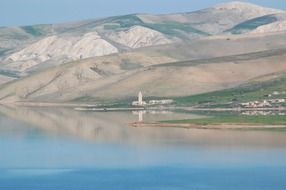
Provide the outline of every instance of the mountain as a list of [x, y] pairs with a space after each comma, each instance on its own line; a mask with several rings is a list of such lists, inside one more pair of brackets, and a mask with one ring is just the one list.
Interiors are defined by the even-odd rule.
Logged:
[[[58, 102], [67, 101], [88, 101], [92, 102], [104, 100], [129, 99], [135, 95], [141, 90], [145, 96], [184, 96], [218, 90], [237, 86], [257, 77], [273, 73], [281, 72], [286, 70], [286, 65], [284, 61], [286, 57], [286, 46], [285, 33], [262, 36], [234, 36], [233, 38], [225, 37], [211, 37], [207, 39], [201, 39], [186, 44], [166, 45], [138, 49], [128, 52], [95, 58], [80, 60], [72, 63], [68, 63], [39, 72], [34, 73], [29, 76], [1, 86], [0, 95], [2, 102], [31, 101], [54, 101]], [[225, 47], [223, 51], [216, 47]]]
[[0, 54], [1, 64], [0, 73], [1, 77], [0, 98], [1, 102], [31, 101], [68, 102], [96, 101], [121, 99], [129, 99], [141, 90], [147, 96], [166, 96], [170, 97], [185, 96], [230, 88], [243, 84], [254, 78], [286, 70], [285, 60], [286, 56], [286, 44], [285, 11], [261, 7], [253, 4], [238, 2], [233, 2], [217, 5], [213, 7], [193, 12], [161, 15], [136, 14], [75, 22], [71, 23], [4, 28], [0, 28]]
[[[259, 25], [268, 24], [278, 19], [271, 14], [278, 14], [284, 11], [261, 7], [248, 3], [232, 2], [218, 5], [207, 9], [189, 13], [161, 15], [136, 14], [92, 20], [88, 20], [79, 22], [53, 25], [44, 25], [26, 26], [0, 29], [0, 41], [3, 42], [0, 46], [0, 54], [1, 62], [3, 66], [2, 70], [9, 71], [19, 72], [24, 75], [39, 68], [52, 66], [80, 59], [96, 56], [101, 56], [137, 48], [164, 44], [182, 42], [212, 35], [217, 35], [222, 34], [226, 31], [231, 31], [235, 33], [246, 25], [250, 25], [258, 19], [260, 22], [260, 17], [266, 21]], [[250, 28], [255, 29], [259, 26]], [[90, 41], [92, 43], [87, 45]]]
[[162, 23], [171, 22], [183, 24], [186, 24], [185, 27], [190, 26], [199, 32], [196, 34], [202, 33], [210, 35], [215, 35], [220, 34], [229, 29], [243, 22], [259, 17], [267, 15], [281, 13], [285, 11], [262, 7], [248, 3], [238, 2], [231, 2], [217, 5], [213, 7], [189, 13], [178, 14], [162, 15], [139, 15], [140, 19], [147, 23]]

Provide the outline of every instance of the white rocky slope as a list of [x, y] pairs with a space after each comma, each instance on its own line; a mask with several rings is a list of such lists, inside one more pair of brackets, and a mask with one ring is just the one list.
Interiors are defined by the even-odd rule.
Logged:
[[122, 44], [131, 48], [137, 48], [149, 46], [165, 44], [171, 43], [172, 41], [164, 36], [163, 34], [159, 32], [145, 27], [139, 26], [134, 26], [127, 30], [113, 33], [108, 36], [110, 39], [118, 43]]
[[[119, 52], [119, 50], [112, 44], [104, 39], [96, 32], [91, 32], [81, 36], [72, 35], [64, 36], [59, 36], [55, 35], [44, 38], [11, 55], [6, 58], [5, 64], [7, 68], [23, 72], [42, 63], [49, 61], [53, 61], [57, 64], [74, 60], [106, 55]], [[125, 31], [112, 32], [108, 37], [113, 41], [131, 48], [136, 48], [171, 43], [172, 41], [159, 32], [140, 26], [135, 26]]]
[[55, 36], [50, 36], [43, 39], [9, 56], [6, 60], [10, 62], [9, 66], [15, 69], [23, 71], [31, 67], [49, 60], [57, 60], [61, 59], [72, 60], [77, 60], [82, 58], [86, 58], [98, 56], [106, 55], [118, 52], [118, 49], [108, 42], [100, 37], [97, 32], [88, 33], [81, 37], [75, 37], [67, 36], [63, 37]]
[[279, 32], [286, 31], [286, 20], [282, 21], [279, 21], [266, 25], [261, 26], [250, 32], [252, 34], [262, 34], [266, 33]]

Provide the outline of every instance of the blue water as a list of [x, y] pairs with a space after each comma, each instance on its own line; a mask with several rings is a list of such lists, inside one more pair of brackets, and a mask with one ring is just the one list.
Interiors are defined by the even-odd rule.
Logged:
[[[180, 167], [150, 167], [152, 168], [130, 169], [92, 169], [69, 171], [71, 170], [54, 171], [33, 171], [34, 175], [28, 173], [32, 171], [22, 171], [18, 174], [6, 172], [5, 177], [0, 177], [0, 188], [8, 190], [20, 189], [25, 190], [38, 189], [47, 190], [54, 189], [71, 190], [84, 189], [88, 190], [93, 189], [163, 189], [221, 189], [236, 190], [240, 189], [251, 190], [281, 190], [285, 190], [285, 168], [238, 168], [198, 168], [192, 167], [188, 168]], [[20, 176], [27, 172], [29, 176]], [[4, 174], [1, 171], [1, 176]]]
[[[117, 118], [128, 121], [132, 118], [129, 113], [116, 115], [104, 115], [88, 113], [76, 115], [68, 120], [65, 116], [78, 113], [63, 112], [54, 114], [38, 111], [34, 112], [25, 110], [24, 112], [8, 112], [13, 118], [6, 116], [0, 116], [0, 190], [85, 190], [104, 189], [108, 190], [119, 189], [170, 189], [178, 190], [183, 189], [206, 190], [286, 190], [286, 133], [277, 131], [220, 131], [173, 129], [166, 129], [162, 128], [154, 129], [131, 128], [124, 124], [118, 124]], [[37, 122], [28, 122], [27, 115]]]

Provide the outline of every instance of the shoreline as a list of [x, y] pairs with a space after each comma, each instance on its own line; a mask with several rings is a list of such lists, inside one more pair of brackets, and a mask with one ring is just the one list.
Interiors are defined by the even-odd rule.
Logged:
[[[149, 107], [111, 107], [103, 106], [103, 104], [91, 103], [71, 103], [49, 102], [26, 102], [18, 101], [20, 102], [15, 102], [10, 104], [13, 105], [27, 107], [65, 107], [74, 108], [75, 110], [82, 111], [102, 111], [106, 110], [119, 111], [127, 110], [125, 111], [132, 110], [175, 110], [196, 111], [215, 111], [219, 112], [226, 111], [233, 111], [237, 112], [246, 111], [286, 111], [286, 107], [280, 107], [258, 108], [243, 108], [239, 107], [229, 108], [200, 108], [188, 106], [161, 106], [161, 105]], [[3, 105], [8, 105], [4, 103]]]
[[[16, 102], [16, 106], [31, 107], [36, 107], [40, 108], [43, 107], [51, 107], [49, 108], [58, 107], [67, 108], [72, 109], [76, 111], [80, 111], [101, 112], [115, 112], [148, 111], [153, 111], [157, 110], [164, 111], [178, 111], [182, 110], [189, 111], [212, 111], [216, 112], [231, 111], [241, 112], [246, 111], [285, 111], [286, 109], [285, 107], [263, 108], [197, 108], [193, 107], [173, 106], [163, 106], [141, 107], [111, 107], [103, 106], [103, 104], [81, 103], [71, 103], [33, 102]], [[175, 123], [163, 122], [155, 122], [151, 123], [145, 122], [136, 122], [130, 123], [131, 126], [136, 127], [171, 127], [175, 128], [198, 129], [281, 129], [285, 128], [286, 130], [286, 125], [283, 123], [249, 123], [246, 119], [240, 123], [236, 123], [232, 121], [222, 122], [205, 124], [203, 123], [192, 123], [191, 121], [186, 123], [174, 122]]]
[[225, 130], [232, 130], [241, 129], [245, 130], [256, 129], [286, 129], [286, 125], [274, 125], [254, 124], [246, 124], [248, 123], [240, 124], [230, 124], [232, 123], [219, 124], [201, 125], [189, 123], [153, 123], [137, 122], [133, 122], [135, 123], [130, 123], [130, 126], [134, 127], [149, 128], [175, 128], [194, 129], [206, 129]]
[[101, 112], [105, 112], [112, 111], [112, 112], [116, 111], [120, 112], [121, 111], [142, 111], [147, 109], [143, 108], [139, 108], [141, 107], [135, 108], [85, 108], [77, 107], [75, 108], [74, 109], [74, 110], [79, 111], [88, 111]]

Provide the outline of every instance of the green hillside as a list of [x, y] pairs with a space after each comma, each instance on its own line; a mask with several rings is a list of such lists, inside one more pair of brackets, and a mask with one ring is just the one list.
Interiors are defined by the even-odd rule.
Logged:
[[[235, 88], [218, 91], [202, 94], [191, 96], [181, 97], [175, 98], [177, 105], [182, 105], [187, 106], [187, 105], [203, 107], [236, 107], [239, 103], [260, 100], [278, 98], [286, 98], [286, 93], [285, 95], [286, 87], [286, 76], [284, 75], [273, 79], [262, 82], [252, 82]], [[278, 92], [278, 95], [273, 95], [274, 92]], [[267, 96], [271, 93], [271, 97]]]

